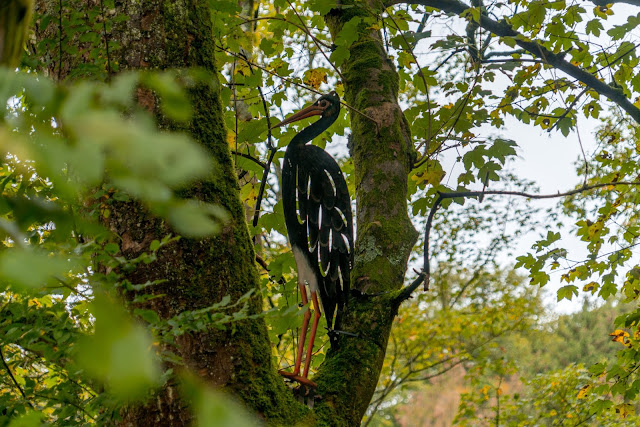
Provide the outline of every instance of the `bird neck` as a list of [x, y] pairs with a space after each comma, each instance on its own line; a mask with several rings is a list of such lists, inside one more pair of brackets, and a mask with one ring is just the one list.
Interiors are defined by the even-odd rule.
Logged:
[[303, 129], [303, 130], [293, 137], [289, 145], [292, 146], [303, 145], [312, 140], [318, 136], [332, 124], [337, 119], [337, 115], [333, 115], [335, 116], [324, 117], [318, 120], [309, 126]]

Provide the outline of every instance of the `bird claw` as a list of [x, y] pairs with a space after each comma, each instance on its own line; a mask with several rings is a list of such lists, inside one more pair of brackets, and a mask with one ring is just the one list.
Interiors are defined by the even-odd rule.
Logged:
[[279, 369], [278, 373], [284, 377], [291, 380], [295, 381], [303, 385], [314, 388], [317, 387], [317, 384], [307, 378], [303, 377], [298, 374], [287, 372]]

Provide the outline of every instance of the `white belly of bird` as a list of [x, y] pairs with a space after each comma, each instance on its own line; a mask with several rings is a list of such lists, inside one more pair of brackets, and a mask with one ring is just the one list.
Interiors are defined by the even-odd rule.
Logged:
[[293, 247], [293, 254], [297, 265], [298, 283], [301, 284], [307, 284], [312, 292], [318, 292], [318, 286], [317, 279], [312, 268], [312, 267], [303, 253], [300, 249]]

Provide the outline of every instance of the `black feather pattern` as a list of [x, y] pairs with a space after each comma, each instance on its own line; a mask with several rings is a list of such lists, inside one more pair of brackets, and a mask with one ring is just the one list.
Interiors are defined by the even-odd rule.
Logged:
[[353, 226], [350, 197], [344, 176], [335, 160], [321, 148], [307, 143], [330, 125], [337, 116], [337, 111], [334, 116], [322, 118], [295, 136], [288, 146], [284, 158], [282, 181], [283, 207], [287, 229], [292, 247], [299, 248], [309, 262], [317, 278], [319, 297], [329, 326], [338, 328], [350, 289], [350, 272], [353, 261]]

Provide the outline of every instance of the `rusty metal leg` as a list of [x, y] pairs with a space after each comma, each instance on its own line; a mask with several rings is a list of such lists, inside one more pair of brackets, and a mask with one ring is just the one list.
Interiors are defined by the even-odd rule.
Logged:
[[[310, 387], [316, 387], [315, 383], [299, 375], [300, 371], [307, 331], [311, 315], [308, 305], [308, 300], [306, 286], [303, 284], [299, 284], [303, 306], [307, 306], [307, 311], [305, 312], [301, 334], [298, 345], [298, 349], [295, 360], [294, 372], [292, 373], [281, 370], [280, 369], [279, 374], [285, 377]], [[317, 306], [317, 297], [315, 297], [315, 293], [312, 293], [315, 299], [314, 306]], [[314, 324], [317, 329], [317, 320], [314, 320]], [[313, 339], [315, 336], [315, 330], [311, 337]], [[308, 361], [305, 366], [308, 371]]]
[[321, 314], [318, 300], [316, 292], [312, 291], [311, 293], [314, 310], [314, 318], [313, 323], [311, 329], [309, 341], [307, 349], [307, 353], [305, 362], [305, 366], [303, 374], [303, 378], [307, 378], [311, 360], [313, 352], [313, 347], [317, 329], [319, 321]]
[[307, 307], [307, 311], [304, 315], [303, 323], [300, 337], [299, 338], [298, 348], [296, 356], [295, 365], [293, 375], [299, 375], [302, 359], [307, 330], [309, 322], [311, 315], [308, 305], [308, 300], [306, 286], [302, 283], [300, 283], [299, 286], [301, 294], [302, 304]]

